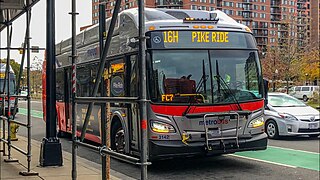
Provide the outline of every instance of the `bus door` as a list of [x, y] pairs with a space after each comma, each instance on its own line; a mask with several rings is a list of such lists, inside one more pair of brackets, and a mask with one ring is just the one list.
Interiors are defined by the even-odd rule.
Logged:
[[[129, 130], [129, 134], [130, 142], [132, 150], [134, 150], [138, 151], [139, 149], [139, 132], [140, 132], [138, 128], [139, 121], [139, 108], [138, 104], [128, 104], [128, 108]], [[127, 65], [128, 63], [127, 70], [127, 75], [126, 79], [128, 80], [127, 82], [128, 92], [127, 96], [132, 97], [136, 97], [139, 95], [138, 88], [138, 74], [137, 69], [138, 71], [137, 55], [131, 55], [127, 60]]]
[[72, 96], [71, 87], [72, 82], [71, 81], [71, 69], [69, 68], [64, 70], [64, 83], [65, 104], [65, 113], [66, 125], [66, 129], [67, 131], [71, 131], [71, 110], [72, 106], [71, 101]]

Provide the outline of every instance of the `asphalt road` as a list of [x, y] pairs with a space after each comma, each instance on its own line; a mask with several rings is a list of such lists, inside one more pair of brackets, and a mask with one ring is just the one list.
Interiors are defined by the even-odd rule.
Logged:
[[[293, 180], [297, 179], [320, 180], [319, 162], [320, 144], [319, 138], [299, 137], [291, 137], [289, 138], [282, 138], [279, 140], [270, 140], [268, 150], [266, 151], [259, 151], [260, 155], [256, 154], [258, 158], [251, 156], [250, 152], [243, 154], [228, 155], [212, 157], [178, 159], [155, 162], [148, 168], [148, 178], [151, 179], [209, 179], [233, 179], [246, 180], [250, 179], [275, 180], [288, 179]], [[45, 136], [45, 123], [36, 112], [42, 110], [41, 102], [32, 102], [32, 107], [34, 116], [32, 119], [33, 128], [32, 129], [32, 138], [39, 141]], [[136, 179], [140, 179], [140, 171], [139, 167], [116, 160], [111, 160], [111, 168]], [[91, 161], [100, 163], [100, 156], [91, 150], [79, 146], [78, 155]], [[63, 150], [71, 152], [71, 140], [67, 138], [61, 138]], [[296, 160], [292, 166], [283, 158], [287, 155]], [[17, 120], [24, 121], [26, 118], [22, 110], [17, 116]], [[20, 128], [19, 135], [26, 135], [24, 128]], [[18, 107], [24, 108], [26, 103], [20, 102]], [[266, 160], [262, 159], [263, 154], [267, 155]]]

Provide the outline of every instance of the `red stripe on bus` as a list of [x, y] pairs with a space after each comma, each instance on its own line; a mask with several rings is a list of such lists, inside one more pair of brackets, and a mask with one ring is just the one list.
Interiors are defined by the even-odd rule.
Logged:
[[147, 129], [147, 120], [141, 120], [141, 128], [145, 130]]
[[[188, 114], [202, 113], [215, 112], [220, 112], [233, 111], [238, 110], [237, 105], [235, 104], [227, 104], [229, 105], [224, 105], [204, 106], [190, 106]], [[153, 111], [153, 112], [161, 114], [177, 116], [182, 116], [188, 106], [178, 106], [170, 105], [172, 106], [166, 105], [156, 105], [152, 104], [151, 107]], [[263, 108], [264, 104], [264, 100], [259, 100], [259, 101], [243, 103], [240, 103], [242, 110], [246, 110], [253, 111]]]

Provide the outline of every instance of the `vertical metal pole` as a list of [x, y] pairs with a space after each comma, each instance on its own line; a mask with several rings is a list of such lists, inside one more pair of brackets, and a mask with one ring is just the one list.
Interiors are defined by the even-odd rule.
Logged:
[[[99, 68], [97, 73], [96, 80], [94, 86], [93, 92], [91, 96], [94, 97], [96, 97], [101, 80], [101, 77], [103, 73], [104, 68], [106, 61], [107, 54], [109, 49], [109, 46], [111, 42], [113, 33], [115, 28], [115, 26], [119, 11], [121, 3], [121, 0], [116, 0], [116, 1], [110, 24], [104, 47], [102, 54], [101, 62], [99, 64]], [[94, 102], [93, 104], [93, 102], [89, 104], [85, 119], [81, 133], [81, 141], [83, 141], [85, 136], [86, 130], [89, 122], [89, 118], [91, 114]]]
[[[26, 53], [25, 51], [27, 42], [27, 29], [25, 33], [25, 38], [24, 43], [22, 49], [23, 47], [23, 52], [21, 60], [21, 64], [19, 72], [19, 75], [17, 79], [16, 86], [16, 94], [18, 95], [20, 87], [20, 84], [23, 72], [24, 66], [23, 67]], [[13, 115], [14, 117], [17, 112], [18, 100], [18, 99], [19, 98], [15, 98], [15, 104], [13, 112]], [[31, 17], [31, 13], [30, 11], [29, 20], [27, 16], [27, 24], [30, 23]]]
[[[11, 157], [11, 141], [10, 120], [10, 85], [10, 57], [11, 39], [10, 28], [9, 30], [10, 24], [7, 24], [7, 53], [6, 72], [7, 88], [7, 92], [8, 110], [7, 116], [8, 120], [8, 158], [10, 161]], [[7, 17], [9, 17], [9, 13], [7, 10]], [[4, 83], [5, 84], [6, 84], [5, 80]]]
[[56, 100], [56, 89], [55, 84], [56, 86], [55, 67], [55, 0], [47, 0], [47, 19], [48, 17], [47, 24], [47, 38], [46, 36], [47, 41], [46, 50], [47, 48], [46, 59], [47, 59], [46, 66], [47, 75], [46, 78], [46, 90], [47, 94], [46, 103], [46, 137], [47, 139], [51, 138], [56, 137], [57, 133], [56, 132], [56, 106], [55, 108]]
[[140, 100], [140, 110], [141, 124], [140, 122], [141, 128], [141, 161], [141, 178], [142, 180], [146, 180], [147, 178], [147, 157], [148, 155], [147, 150], [148, 144], [147, 133], [148, 135], [147, 126], [147, 107], [146, 79], [146, 52], [145, 25], [145, 17], [144, 4], [144, 0], [138, 0], [138, 4], [139, 24], [139, 44], [140, 76]]
[[[62, 153], [61, 141], [57, 138], [57, 134], [56, 127], [57, 129], [56, 100], [56, 72], [55, 41], [55, 0], [47, 0], [46, 17], [47, 17], [46, 28], [46, 73], [46, 133], [46, 137], [42, 140], [40, 156], [40, 166], [62, 166], [63, 162]], [[56, 158], [49, 158], [54, 157]]]
[[[100, 60], [102, 63], [102, 54], [104, 47], [104, 42], [106, 27], [106, 15], [105, 10], [106, 12], [106, 6], [103, 0], [100, 0], [99, 9], [99, 36], [100, 56]], [[106, 148], [106, 133], [108, 133], [106, 130], [106, 122], [107, 118], [106, 117], [106, 113], [107, 109], [106, 108], [106, 104], [104, 103], [101, 107], [101, 145]], [[107, 164], [108, 166], [110, 162], [110, 156], [101, 156], [102, 166], [102, 180], [110, 179], [110, 175], [109, 170], [111, 170], [107, 168]], [[101, 82], [101, 94], [102, 96], [106, 96], [106, 85], [104, 80], [102, 81]]]
[[[6, 140], [5, 139], [5, 121], [6, 120], [2, 119], [2, 139]], [[5, 142], [2, 142], [3, 146], [1, 151], [0, 152], [4, 153], [3, 154], [4, 157], [6, 155], [5, 150]], [[4, 103], [4, 98], [2, 98], [1, 103], [2, 111], [2, 113], [4, 108], [5, 110]], [[1, 41], [1, 37], [2, 39], [1, 32], [0, 34], [0, 43]], [[0, 52], [0, 61], [1, 59], [1, 50]], [[0, 49], [1, 47], [1, 43], [0, 44]], [[4, 94], [3, 92], [2, 94]]]
[[[30, 86], [30, 38], [31, 40], [30, 33], [30, 25], [31, 11], [28, 7], [26, 14], [26, 35], [27, 53], [27, 85], [28, 89], [27, 92], [27, 135], [28, 139], [27, 150], [27, 171], [30, 172], [31, 158], [31, 105]], [[27, 0], [27, 4], [29, 4], [29, 0]], [[23, 66], [23, 64], [20, 65]]]
[[77, 147], [76, 142], [77, 138], [76, 133], [77, 129], [76, 122], [76, 106], [75, 102], [76, 90], [76, 61], [77, 55], [76, 48], [76, 15], [78, 15], [78, 13], [76, 11], [76, 0], [72, 0], [72, 12], [70, 13], [72, 16], [72, 141], [72, 179], [75, 180], [77, 179], [77, 153]]

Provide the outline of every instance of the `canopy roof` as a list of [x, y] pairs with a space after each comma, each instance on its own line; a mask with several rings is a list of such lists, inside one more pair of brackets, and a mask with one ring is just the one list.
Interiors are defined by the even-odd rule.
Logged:
[[31, 7], [36, 4], [40, 0], [0, 0], [0, 32], [6, 27], [6, 23], [11, 23], [16, 19], [26, 12], [26, 9]]

